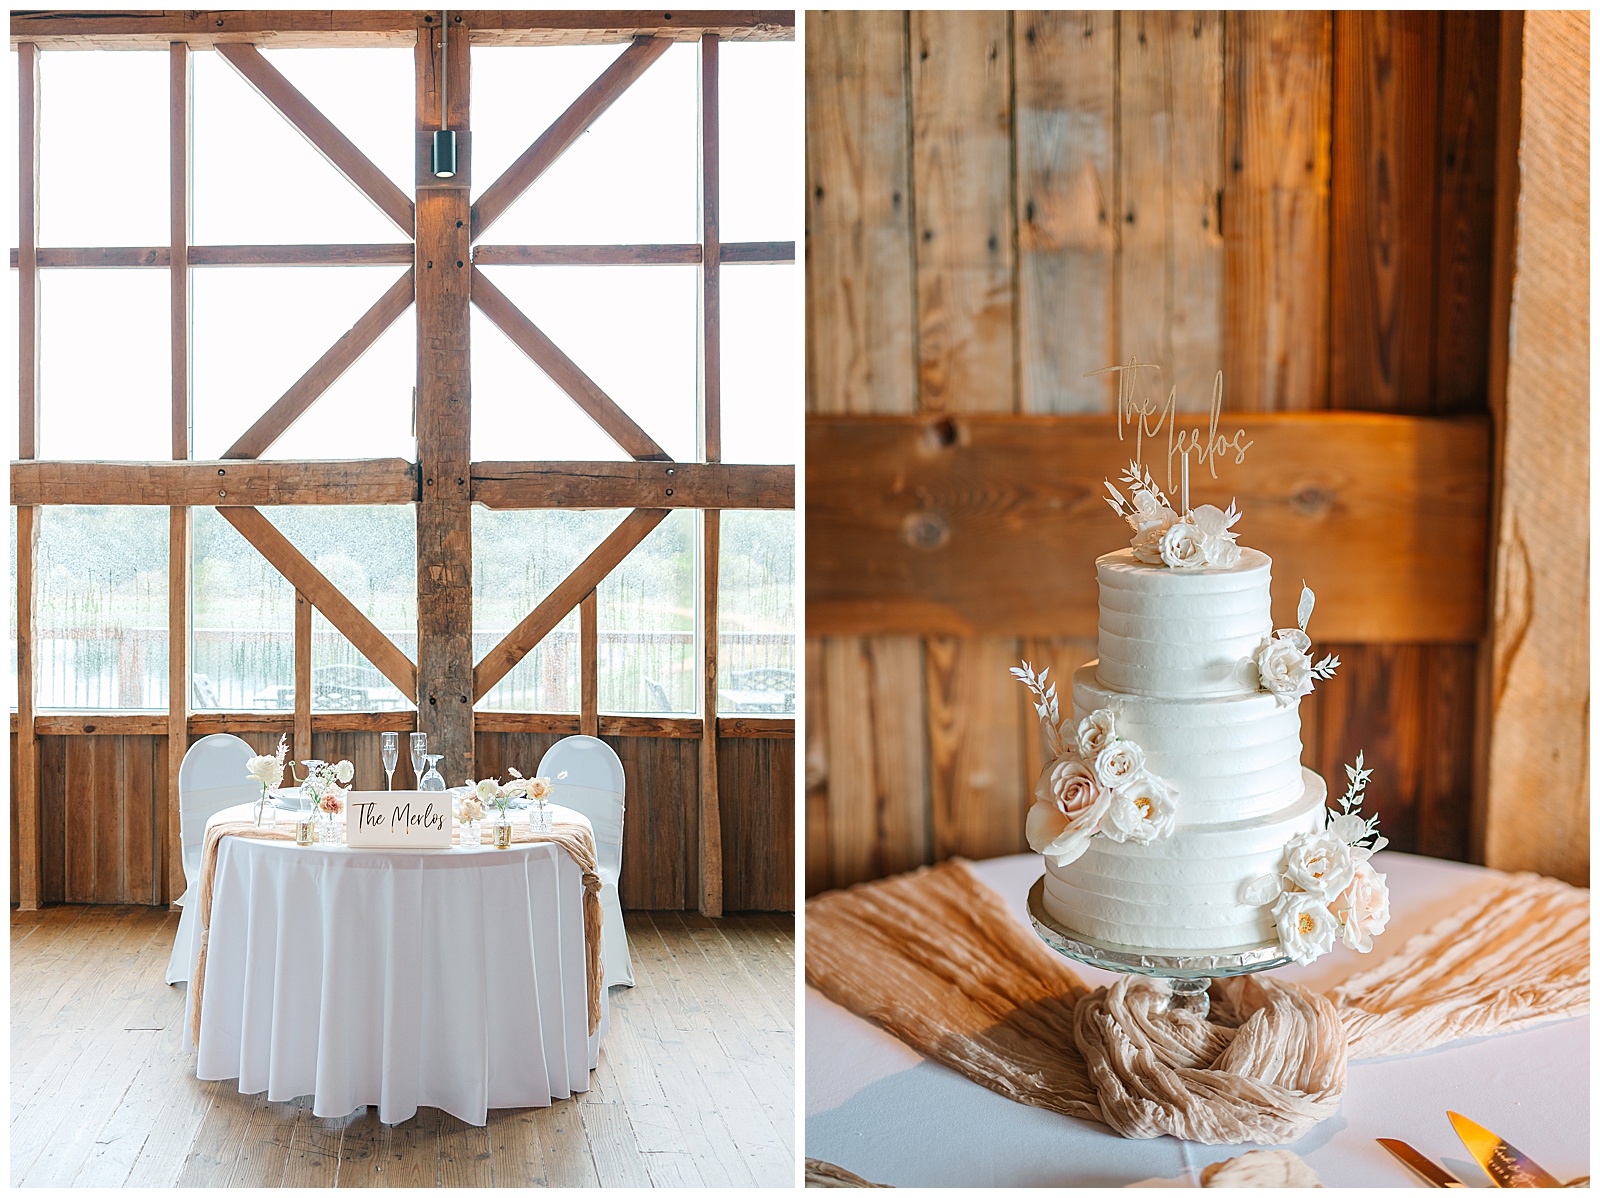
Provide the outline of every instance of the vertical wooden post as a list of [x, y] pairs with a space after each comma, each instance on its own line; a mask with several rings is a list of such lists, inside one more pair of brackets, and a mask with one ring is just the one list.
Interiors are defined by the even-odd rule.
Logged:
[[598, 737], [598, 657], [597, 590], [590, 590], [580, 602], [580, 677], [581, 699], [580, 732], [585, 735]]
[[445, 180], [432, 176], [430, 150], [433, 132], [440, 128], [441, 13], [419, 14], [416, 56], [416, 172], [417, 452], [423, 481], [417, 511], [418, 592], [418, 725], [428, 736], [430, 752], [442, 753], [441, 769], [449, 782], [475, 776], [473, 730], [469, 351], [471, 154], [469, 28], [457, 13], [448, 17], [447, 125], [456, 132], [457, 174]]
[[[718, 36], [705, 34], [701, 39], [700, 110], [700, 202], [702, 221], [702, 283], [700, 299], [700, 438], [703, 461], [720, 462], [720, 292], [718, 54]], [[702, 914], [718, 918], [722, 913], [722, 865], [716, 727], [718, 622], [717, 604], [720, 513], [715, 509], [703, 511], [701, 565], [703, 624], [701, 664], [702, 676], [702, 726], [700, 768], [699, 838], [699, 908]]]
[[[37, 47], [29, 42], [18, 45], [19, 113], [19, 459], [36, 457], [39, 414], [39, 282], [37, 266], [38, 224], [39, 72]], [[17, 508], [17, 669], [18, 703], [16, 773], [13, 784], [19, 827], [18, 896], [20, 910], [37, 910], [40, 902], [40, 858], [38, 750], [34, 724], [36, 697], [35, 656], [37, 508]]]
[[[176, 42], [169, 45], [169, 132], [171, 453], [174, 460], [186, 460], [192, 455], [192, 308], [188, 256], [192, 230], [192, 76], [188, 43]], [[167, 738], [167, 794], [157, 813], [162, 882], [157, 888], [161, 898], [169, 902], [180, 894], [183, 887], [179, 775], [187, 744], [191, 696], [189, 652], [191, 620], [190, 562], [192, 517], [187, 507], [169, 508], [169, 672]]]
[[312, 699], [311, 664], [312, 619], [313, 605], [307, 597], [297, 590], [295, 596], [294, 659], [293, 755], [298, 761], [313, 757], [311, 730], [311, 703]]

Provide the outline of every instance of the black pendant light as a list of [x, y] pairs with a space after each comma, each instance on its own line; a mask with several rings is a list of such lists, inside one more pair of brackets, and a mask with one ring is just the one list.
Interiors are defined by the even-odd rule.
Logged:
[[440, 59], [440, 129], [433, 133], [431, 163], [433, 175], [438, 178], [452, 178], [456, 173], [457, 165], [455, 133], [447, 128], [448, 37], [448, 21], [447, 12], [441, 11], [442, 28]]

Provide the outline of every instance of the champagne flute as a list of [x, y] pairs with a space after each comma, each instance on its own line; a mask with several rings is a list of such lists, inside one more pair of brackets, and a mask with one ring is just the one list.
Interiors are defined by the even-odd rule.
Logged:
[[427, 734], [422, 732], [412, 732], [409, 739], [410, 757], [413, 768], [414, 780], [418, 780], [422, 775], [427, 746]]
[[398, 732], [383, 732], [381, 736], [381, 751], [382, 761], [387, 777], [389, 790], [393, 790], [393, 775], [399, 761]]

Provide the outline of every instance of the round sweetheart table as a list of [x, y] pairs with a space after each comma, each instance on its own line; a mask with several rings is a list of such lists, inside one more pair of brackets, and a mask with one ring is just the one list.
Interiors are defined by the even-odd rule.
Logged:
[[[891, 1035], [806, 988], [805, 1155], [831, 1162], [874, 1182], [895, 1186], [1198, 1186], [1201, 1169], [1263, 1145], [1199, 1145], [1171, 1138], [1124, 1140], [1102, 1124], [1014, 1103], [923, 1057]], [[1411, 1056], [1350, 1062], [1347, 1091], [1338, 1113], [1286, 1148], [1301, 1156], [1328, 1186], [1421, 1186], [1421, 1182], [1374, 1141], [1377, 1136], [1404, 1140], [1472, 1186], [1490, 1186], [1488, 1176], [1469, 1158], [1444, 1113], [1456, 1109], [1504, 1137], [1563, 1180], [1589, 1173], [1589, 1020], [1582, 1017], [1508, 1035], [1465, 1041]], [[1307, 967], [1286, 966], [1270, 975], [1322, 991], [1371, 964], [1449, 912], [1488, 872], [1478, 867], [1386, 851], [1382, 856], [1395, 916], [1369, 956], [1339, 949]], [[1018, 921], [1031, 929], [1024, 905], [1027, 891], [1043, 873], [1042, 857], [1026, 854], [972, 863], [977, 877], [1005, 899]], [[1091, 985], [1107, 985], [1119, 976], [1072, 962], [1072, 968]]]
[[[472, 1125], [484, 1125], [489, 1108], [536, 1107], [587, 1089], [607, 1020], [589, 1036], [581, 871], [564, 850], [551, 842], [441, 850], [373, 850], [228, 836], [218, 846], [196, 1067], [200, 1080], [238, 1079], [240, 1091], [283, 1101], [310, 1094], [318, 1117], [340, 1117], [373, 1104], [385, 1123], [405, 1122], [422, 1106], [437, 1107]], [[247, 805], [218, 812], [210, 822], [250, 819]], [[551, 805], [558, 820], [584, 821], [582, 814]]]

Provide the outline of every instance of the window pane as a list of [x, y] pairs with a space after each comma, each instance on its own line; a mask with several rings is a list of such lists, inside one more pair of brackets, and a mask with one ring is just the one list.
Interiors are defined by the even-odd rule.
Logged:
[[[498, 244], [668, 243], [698, 241], [698, 49], [682, 42], [669, 48], [486, 233], [485, 242]], [[485, 190], [619, 54], [617, 47], [477, 47], [472, 53], [475, 169], [475, 194]]]
[[[219, 457], [331, 347], [402, 274], [400, 267], [205, 268], [194, 271], [195, 455], [202, 459]], [[408, 311], [262, 456], [272, 458], [413, 457], [412, 392], [415, 382], [415, 314]]]
[[170, 458], [170, 363], [168, 271], [131, 270], [51, 270], [41, 272], [41, 335], [39, 456], [49, 458], [131, 460]]
[[169, 244], [168, 174], [169, 56], [164, 52], [44, 52], [40, 59], [40, 237], [45, 246], [152, 246]]
[[[479, 660], [538, 605], [625, 517], [618, 511], [497, 510], [473, 507], [474, 661]], [[576, 609], [476, 704], [483, 710], [574, 712], [580, 711], [579, 618]]]
[[[397, 242], [407, 237], [316, 150], [217, 53], [200, 51], [192, 56], [194, 75], [194, 235], [196, 244], [269, 244]], [[348, 120], [350, 111], [370, 103], [373, 122], [401, 120], [414, 127], [413, 85], [409, 81], [411, 52], [347, 51], [296, 51], [285, 62], [302, 74], [307, 54], [338, 55], [339, 87], [350, 94], [348, 107], [341, 106], [341, 119]], [[386, 170], [398, 170], [387, 139], [377, 145], [357, 143]], [[396, 53], [408, 64], [403, 96], [397, 88]], [[408, 165], [396, 182], [410, 195], [413, 170]], [[159, 125], [164, 139], [167, 120], [164, 109]], [[358, 122], [358, 133], [369, 123]]]
[[722, 460], [731, 463], [796, 463], [801, 407], [801, 374], [797, 338], [796, 266], [788, 265], [739, 265], [722, 270]]
[[295, 590], [280, 573], [213, 508], [195, 508], [192, 512], [192, 630], [191, 649], [192, 701], [195, 710], [293, 710]]
[[163, 709], [166, 705], [168, 658], [168, 516], [166, 508], [69, 506], [39, 509], [39, 609], [36, 623], [38, 703], [40, 707], [103, 709]]
[[[414, 510], [410, 507], [340, 506], [279, 507], [265, 510], [270, 520], [318, 570], [412, 660], [416, 661], [416, 539]], [[414, 697], [404, 694], [318, 612], [312, 620], [312, 710], [374, 711], [415, 708]]]
[[729, 510], [721, 513], [718, 606], [718, 711], [723, 714], [740, 713], [794, 714], [796, 692], [795, 649], [795, 520], [793, 511], [757, 511]]
[[[697, 266], [485, 267], [485, 274], [573, 361], [674, 459], [696, 458], [697, 347]], [[614, 460], [627, 457], [608, 436], [485, 320], [474, 324], [473, 455], [480, 460]]]
[[693, 713], [697, 707], [695, 563], [696, 514], [683, 508], [672, 512], [598, 587], [599, 709], [608, 713]]
[[719, 47], [720, 235], [723, 242], [742, 241], [796, 240], [800, 183], [795, 169], [797, 112], [800, 83], [799, 60], [795, 42], [774, 43], [725, 42]]

